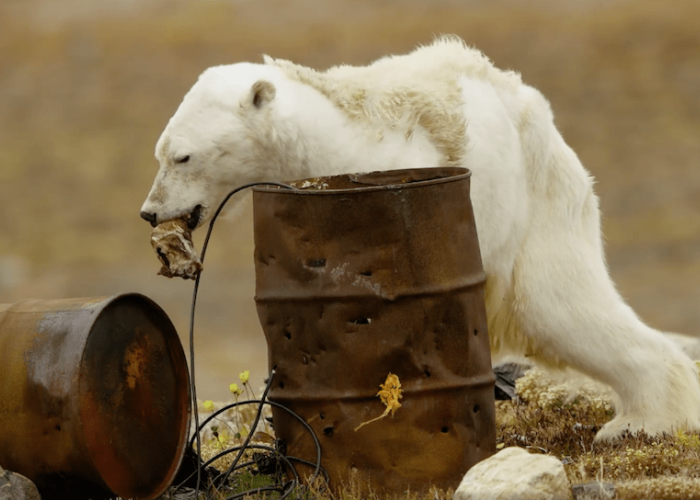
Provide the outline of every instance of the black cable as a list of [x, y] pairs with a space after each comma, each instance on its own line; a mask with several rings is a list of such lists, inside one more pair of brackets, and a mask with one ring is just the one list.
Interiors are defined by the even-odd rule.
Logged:
[[[191, 381], [192, 401], [195, 417], [195, 425], [197, 429], [197, 436], [196, 434], [198, 463], [197, 472], [197, 482], [195, 492], [195, 498], [199, 497], [199, 487], [201, 479], [201, 467], [199, 462], [201, 455], [201, 439], [199, 435], [199, 419], [196, 394], [195, 371], [194, 334], [194, 326], [196, 303], [197, 296], [201, 275], [201, 270], [196, 277], [193, 289], [192, 303], [190, 317], [189, 339], [190, 345]], [[274, 182], [256, 182], [246, 184], [238, 187], [228, 193], [217, 209], [210, 222], [200, 256], [200, 262], [203, 264], [209, 240], [216, 220], [226, 204], [232, 196], [244, 189], [255, 186], [262, 185], [268, 185], [282, 187], [288, 189], [296, 189], [286, 184]]]
[[[216, 411], [205, 420], [198, 429], [198, 432], [204, 429], [206, 425], [220, 414], [238, 406], [249, 404], [267, 405], [281, 409], [285, 411], [296, 419], [304, 426], [311, 436], [314, 442], [317, 452], [316, 463], [309, 462], [298, 458], [294, 459], [300, 462], [315, 467], [314, 473], [311, 480], [315, 480], [321, 470], [326, 478], [327, 474], [321, 467], [321, 447], [317, 437], [308, 423], [299, 415], [287, 407], [279, 403], [272, 401], [262, 400], [248, 400], [229, 404]], [[189, 442], [190, 448], [194, 441], [195, 437], [194, 435]]]
[[[285, 456], [289, 461], [296, 462], [312, 467], [316, 467], [317, 464], [297, 457], [291, 456]], [[326, 470], [320, 467], [319, 471], [323, 474], [326, 485], [330, 482], [329, 476]], [[315, 480], [315, 476], [313, 479]]]
[[[261, 398], [262, 403], [258, 406], [258, 410], [250, 431], [247, 436], [240, 450], [226, 472], [224, 473], [220, 483], [221, 485], [225, 484], [233, 469], [243, 454], [246, 447], [247, 447], [260, 420], [264, 406], [264, 402], [271, 387], [276, 370], [274, 367], [270, 373], [265, 389]], [[221, 476], [217, 476], [216, 480]]]
[[[298, 483], [300, 479], [296, 470], [291, 462], [292, 459], [299, 460], [294, 457], [288, 457], [278, 452], [279, 451], [271, 446], [250, 444], [247, 446], [238, 446], [224, 450], [213, 457], [203, 464], [202, 467], [205, 467], [213, 463], [226, 455], [242, 449], [257, 449], [267, 451], [274, 453], [279, 453], [279, 458], [283, 460], [288, 465], [292, 471], [295, 479]], [[235, 465], [234, 470], [241, 469], [252, 465], [256, 465], [256, 461], [249, 461], [242, 464]], [[312, 467], [314, 464], [307, 462]]]

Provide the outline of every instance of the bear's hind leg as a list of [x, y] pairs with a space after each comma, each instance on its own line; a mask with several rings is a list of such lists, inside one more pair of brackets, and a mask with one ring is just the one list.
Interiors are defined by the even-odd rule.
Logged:
[[613, 388], [621, 400], [615, 417], [599, 431], [596, 440], [606, 440], [618, 437], [626, 431], [633, 433], [643, 430], [649, 434], [669, 433], [681, 429], [700, 429], [700, 385], [694, 363], [666, 336], [644, 324], [617, 293], [601, 259], [596, 257], [596, 252], [586, 253], [585, 245], [538, 239], [536, 247], [525, 247], [514, 268], [515, 313], [522, 333], [534, 348], [536, 356], [554, 364], [565, 364]]

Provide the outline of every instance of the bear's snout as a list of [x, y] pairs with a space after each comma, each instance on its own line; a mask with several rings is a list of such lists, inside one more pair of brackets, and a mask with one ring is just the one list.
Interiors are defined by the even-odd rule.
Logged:
[[142, 218], [150, 223], [152, 227], [156, 227], [157, 223], [157, 214], [155, 213], [150, 213], [145, 211], [141, 211], [140, 214], [141, 218]]

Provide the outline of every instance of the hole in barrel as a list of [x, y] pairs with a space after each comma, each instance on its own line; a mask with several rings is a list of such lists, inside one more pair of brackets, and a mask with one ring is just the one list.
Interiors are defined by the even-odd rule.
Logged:
[[431, 375], [431, 374], [430, 370], [426, 368], [424, 371], [424, 375], [429, 378]]
[[308, 267], [317, 268], [324, 267], [326, 264], [326, 259], [311, 259], [307, 261], [307, 265]]
[[473, 411], [474, 413], [478, 413], [480, 409], [480, 407], [477, 403], [475, 406], [474, 404]]
[[363, 276], [369, 277], [372, 276], [372, 271], [364, 271], [360, 273]]
[[291, 340], [291, 333], [287, 330], [285, 328], [284, 333], [284, 337], [289, 340]]
[[473, 332], [474, 336], [477, 336], [478, 334], [478, 329], [474, 329]]
[[441, 433], [448, 433], [449, 429], [447, 426], [443, 426], [441, 429]]
[[371, 318], [365, 317], [359, 317], [352, 320], [351, 323], [358, 325], [366, 325], [371, 323]]
[[333, 435], [334, 431], [334, 427], [332, 426], [327, 426], [329, 427], [325, 427], [323, 430], [324, 435], [329, 436], [329, 437]]
[[278, 383], [280, 389], [284, 389], [284, 387], [285, 385], [283, 381], [280, 381], [279, 384]]

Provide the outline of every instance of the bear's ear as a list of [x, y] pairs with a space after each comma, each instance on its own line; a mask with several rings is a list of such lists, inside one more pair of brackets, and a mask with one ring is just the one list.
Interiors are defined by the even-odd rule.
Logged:
[[252, 85], [250, 93], [247, 99], [247, 104], [259, 109], [266, 105], [274, 99], [276, 92], [276, 90], [273, 84], [265, 80], [259, 80]]

